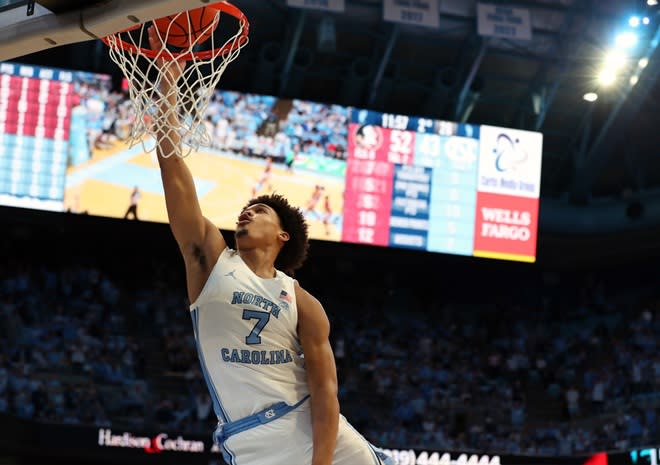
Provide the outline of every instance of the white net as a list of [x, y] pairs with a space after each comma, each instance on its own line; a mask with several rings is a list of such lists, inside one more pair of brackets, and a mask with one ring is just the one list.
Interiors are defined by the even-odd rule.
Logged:
[[[204, 119], [209, 102], [225, 69], [239, 54], [248, 41], [248, 22], [239, 10], [225, 2], [221, 12], [228, 12], [237, 19], [238, 31], [226, 40], [219, 40], [214, 32], [220, 23], [221, 9], [216, 10], [214, 21], [185, 38], [188, 44], [181, 48], [168, 45], [168, 39], [172, 35], [181, 40], [180, 24], [188, 24], [187, 31], [195, 31], [188, 11], [167, 18], [167, 27], [163, 28], [163, 19], [158, 20], [160, 28], [153, 28], [158, 37], [158, 47], [151, 49], [149, 39], [149, 29], [155, 22], [146, 23], [131, 29], [110, 35], [103, 40], [109, 47], [111, 59], [119, 66], [128, 82], [128, 89], [134, 115], [134, 119], [128, 141], [131, 146], [141, 144], [147, 153], [161, 146], [160, 156], [167, 157], [174, 155], [185, 157], [202, 146], [210, 146], [211, 142]], [[169, 138], [169, 144], [162, 144], [163, 138]], [[159, 140], [160, 144], [154, 144], [153, 140]], [[227, 24], [223, 21], [222, 28]]]

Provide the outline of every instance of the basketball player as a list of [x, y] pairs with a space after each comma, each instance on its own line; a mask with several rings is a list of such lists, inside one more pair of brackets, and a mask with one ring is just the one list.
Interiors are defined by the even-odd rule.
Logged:
[[330, 198], [327, 194], [324, 198], [324, 202], [323, 209], [324, 213], [323, 218], [323, 222], [325, 229], [326, 235], [331, 235], [330, 224], [333, 212], [332, 207], [330, 202]]
[[260, 178], [252, 189], [252, 197], [255, 197], [263, 187], [264, 185], [268, 185], [268, 189], [272, 192], [273, 188], [272, 181], [272, 157], [268, 156], [266, 160], [265, 166]]
[[[221, 446], [225, 460], [231, 465], [379, 465], [390, 459], [367, 442], [339, 413], [335, 361], [329, 341], [329, 322], [321, 303], [283, 271], [292, 272], [301, 266], [306, 257], [308, 247], [307, 226], [300, 210], [291, 206], [286, 199], [278, 195], [263, 195], [250, 201], [237, 215], [236, 250], [229, 249], [217, 227], [202, 215], [191, 172], [179, 156], [162, 157], [181, 150], [180, 134], [164, 126], [158, 136], [159, 161], [170, 226], [184, 259], [190, 308], [199, 357], [219, 422], [213, 438]], [[161, 63], [161, 91], [169, 97], [168, 107], [178, 105], [171, 85], [180, 77], [181, 69]], [[160, 49], [161, 44], [153, 28], [150, 33], [151, 48]], [[176, 123], [176, 115], [169, 113], [169, 122]]]
[[141, 194], [138, 186], [135, 186], [132, 192], [131, 191], [129, 206], [125, 212], [124, 219], [128, 219], [129, 215], [133, 215], [132, 216], [134, 220], [138, 220], [138, 216], [137, 211], [138, 204], [141, 197]]
[[322, 195], [325, 190], [325, 187], [321, 185], [315, 185], [314, 190], [311, 195], [309, 199], [307, 200], [304, 212], [304, 215], [307, 216], [311, 215], [313, 213], [318, 219], [319, 215], [317, 211], [316, 212], [316, 207], [321, 199]]

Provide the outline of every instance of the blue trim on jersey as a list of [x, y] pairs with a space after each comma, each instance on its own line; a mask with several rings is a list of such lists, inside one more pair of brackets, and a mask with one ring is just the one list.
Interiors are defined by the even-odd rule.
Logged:
[[226, 462], [230, 465], [237, 465], [237, 462], [234, 453], [224, 444], [221, 446], [223, 450], [223, 457], [225, 461]]
[[382, 465], [397, 465], [397, 463], [392, 456], [386, 454], [382, 449], [377, 447], [370, 443], [368, 443], [370, 447], [380, 459]]
[[214, 440], [218, 443], [224, 443], [230, 437], [234, 435], [261, 425], [266, 424], [279, 418], [294, 410], [304, 403], [310, 396], [308, 395], [295, 404], [290, 405], [284, 402], [279, 402], [256, 413], [236, 421], [224, 424], [219, 426], [214, 435]]
[[211, 395], [215, 413], [221, 419], [223, 423], [230, 421], [229, 417], [222, 406], [219, 394], [211, 381], [199, 340], [199, 314], [198, 307], [191, 310], [191, 314], [195, 339], [195, 342], [202, 371], [204, 378]]
[[357, 434], [364, 442], [368, 449], [371, 453], [374, 460], [374, 465], [383, 465], [384, 463], [380, 458], [376, 451], [374, 450], [374, 446], [372, 446], [370, 442], [365, 439], [363, 435], [356, 430], [346, 419], [342, 417], [347, 426]]

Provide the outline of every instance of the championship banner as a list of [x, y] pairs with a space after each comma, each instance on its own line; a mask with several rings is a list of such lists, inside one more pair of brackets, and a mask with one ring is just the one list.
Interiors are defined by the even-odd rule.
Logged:
[[532, 39], [532, 28], [530, 10], [522, 8], [516, 8], [498, 5], [477, 3], [477, 16], [478, 34], [484, 36], [523, 40], [528, 41]]
[[337, 12], [341, 13], [345, 11], [345, 0], [287, 0], [287, 5], [291, 7], [312, 9], [317, 10], [326, 11]]
[[394, 22], [420, 26], [439, 28], [439, 0], [385, 0], [383, 7], [384, 20]]

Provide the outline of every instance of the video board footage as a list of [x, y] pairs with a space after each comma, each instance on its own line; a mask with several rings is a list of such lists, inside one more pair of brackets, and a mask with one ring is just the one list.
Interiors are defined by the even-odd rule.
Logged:
[[[205, 118], [206, 131], [212, 136], [212, 144], [191, 154], [185, 159], [193, 174], [203, 213], [221, 229], [234, 230], [238, 214], [249, 200], [258, 195], [275, 192], [284, 195], [295, 205], [302, 209], [309, 223], [311, 238], [340, 241], [345, 169], [348, 109], [300, 101], [226, 91], [217, 91], [210, 102]], [[87, 163], [70, 167], [67, 174], [67, 208], [96, 215], [161, 222], [168, 221], [156, 153], [150, 150], [155, 142], [146, 140], [145, 145], [128, 146], [123, 135], [128, 133], [132, 120], [130, 102], [120, 94], [110, 100], [104, 113], [107, 124], [92, 137], [91, 156]], [[130, 208], [132, 204], [137, 204], [134, 213]]]
[[[277, 191], [302, 209], [310, 225], [310, 236], [315, 239], [531, 262], [535, 261], [542, 150], [541, 133], [388, 114], [334, 105], [217, 90], [203, 119], [213, 144], [187, 156], [204, 214], [222, 229], [233, 230], [238, 213], [251, 197]], [[168, 221], [156, 155], [142, 145], [128, 146], [127, 140], [133, 120], [131, 104], [125, 92], [111, 92], [107, 76], [3, 63], [0, 72], [0, 202], [4, 204], [159, 222]]]

